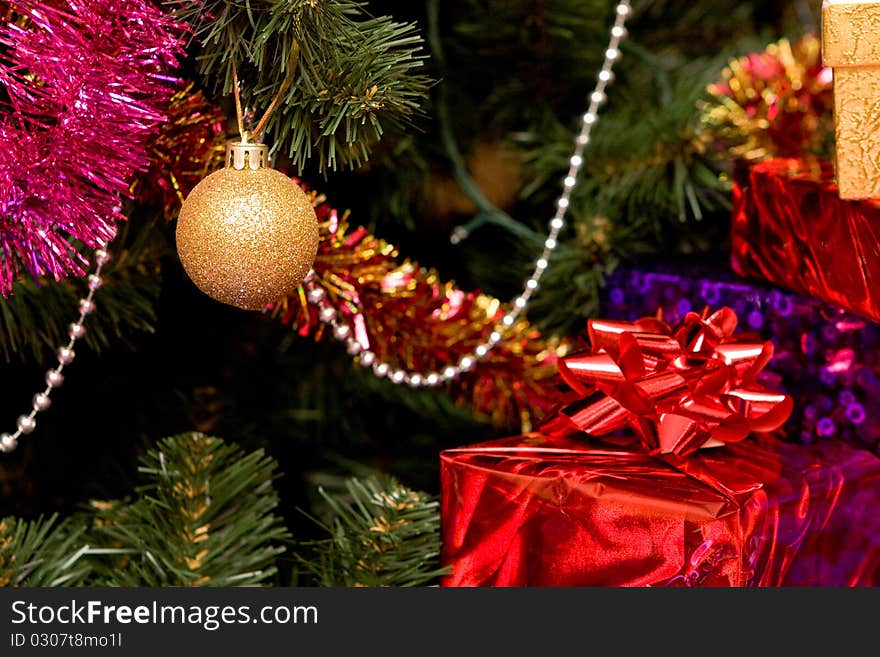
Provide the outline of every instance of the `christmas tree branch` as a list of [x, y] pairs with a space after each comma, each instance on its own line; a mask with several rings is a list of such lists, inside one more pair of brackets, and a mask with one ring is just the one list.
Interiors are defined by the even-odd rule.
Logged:
[[107, 584], [130, 586], [248, 586], [266, 584], [276, 573], [275, 559], [283, 552], [288, 533], [274, 510], [278, 505], [278, 497], [272, 487], [276, 464], [261, 451], [245, 454], [239, 448], [202, 434], [190, 433], [164, 439], [142, 459], [140, 470], [151, 482], [137, 490], [138, 499], [130, 503], [94, 503], [96, 540], [124, 556], [109, 563], [105, 559], [103, 577]]
[[363, 3], [344, 0], [252, 0], [246, 3], [233, 0], [165, 0], [165, 4], [190, 25], [202, 48], [198, 57], [200, 72], [218, 89], [229, 94], [233, 84], [232, 66], [237, 65], [245, 83], [242, 92], [245, 103], [261, 114], [282, 87], [292, 64], [290, 54], [296, 50], [296, 74], [288, 91], [282, 93], [281, 108], [269, 119], [266, 129], [274, 140], [273, 149], [288, 154], [300, 170], [315, 159], [320, 170], [355, 167], [365, 162], [387, 127], [408, 127], [421, 113], [431, 81], [416, 70], [423, 65], [422, 42], [413, 24], [396, 23], [389, 17], [370, 17]]
[[326, 539], [299, 544], [298, 560], [305, 571], [321, 586], [420, 586], [433, 583], [445, 572], [440, 566], [439, 503], [433, 496], [413, 491], [389, 477], [350, 478], [342, 490], [331, 493], [321, 487], [319, 491], [327, 507], [326, 519], [315, 521], [331, 536]]
[[[98, 350], [107, 346], [112, 340], [122, 338], [135, 332], [150, 332], [156, 318], [155, 309], [161, 282], [158, 262], [168, 246], [156, 223], [138, 221], [121, 224], [119, 235], [109, 249], [113, 258], [104, 269], [104, 284], [96, 297], [97, 311], [89, 317], [85, 341], [89, 349]], [[53, 354], [53, 350], [67, 340], [67, 326], [77, 315], [77, 301], [86, 290], [84, 281], [73, 278], [56, 282], [21, 279], [14, 284], [14, 292], [8, 299], [0, 299], [0, 351], [7, 362], [14, 356], [40, 361]]]
[[[57, 516], [30, 522], [10, 517], [0, 521], [0, 586], [252, 586], [270, 583], [277, 574], [276, 562], [290, 538], [279, 517], [273, 514], [279, 499], [271, 487], [277, 465], [260, 450], [246, 455], [237, 447], [203, 434], [189, 433], [167, 438], [141, 459], [140, 472], [151, 480], [130, 500], [92, 501], [88, 510], [59, 523]], [[298, 543], [294, 561], [315, 585], [327, 586], [416, 586], [434, 583], [445, 571], [440, 567], [439, 504], [435, 497], [409, 489], [388, 476], [366, 476], [342, 481], [338, 477], [322, 476], [329, 489], [319, 488], [321, 500], [318, 524], [329, 538]]]
[[60, 523], [54, 515], [46, 519], [27, 521], [10, 517], [0, 520], [0, 587], [72, 586], [84, 584], [92, 571], [88, 556], [91, 552], [85, 539], [86, 525], [78, 519], [70, 519]]

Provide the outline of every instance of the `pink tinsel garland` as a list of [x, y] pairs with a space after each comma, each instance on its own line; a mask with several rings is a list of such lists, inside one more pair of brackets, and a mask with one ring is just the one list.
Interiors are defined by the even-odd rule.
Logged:
[[127, 195], [132, 176], [148, 167], [148, 141], [156, 134], [177, 80], [170, 74], [177, 65], [182, 27], [145, 0], [10, 0], [14, 21], [0, 27], [0, 80], [5, 90], [0, 121], [0, 278], [0, 292], [5, 298], [11, 291], [13, 281], [26, 270], [33, 276], [52, 275], [57, 280], [69, 274], [82, 275], [87, 261], [76, 249], [76, 241], [91, 247], [103, 246], [115, 235], [115, 221], [122, 219], [120, 196]]

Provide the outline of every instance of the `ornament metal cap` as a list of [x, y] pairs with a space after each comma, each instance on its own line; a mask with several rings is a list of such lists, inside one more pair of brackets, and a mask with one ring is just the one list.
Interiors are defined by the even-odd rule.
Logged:
[[240, 141], [232, 141], [227, 143], [226, 148], [226, 167], [238, 170], [250, 169], [255, 170], [263, 168], [270, 168], [269, 157], [269, 149], [266, 145], [258, 143], [250, 143], [249, 136], [245, 131]]

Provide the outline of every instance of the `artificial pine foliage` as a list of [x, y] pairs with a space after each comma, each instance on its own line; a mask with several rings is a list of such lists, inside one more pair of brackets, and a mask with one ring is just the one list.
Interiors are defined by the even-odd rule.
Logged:
[[0, 520], [0, 587], [68, 586], [85, 585], [92, 573], [89, 557], [91, 553], [86, 537], [86, 526], [80, 517], [59, 522], [57, 513], [47, 518], [30, 521], [9, 517]]
[[[105, 269], [106, 282], [101, 296], [105, 312], [96, 314], [90, 322], [84, 341], [89, 349], [99, 350], [114, 344], [125, 343], [134, 346], [143, 334], [152, 332], [157, 318], [156, 308], [161, 288], [160, 259], [169, 252], [167, 238], [154, 218], [144, 222], [122, 224], [113, 259]], [[29, 359], [42, 363], [52, 356], [51, 349], [66, 340], [67, 330], [83, 288], [81, 281], [71, 279], [34, 281], [23, 277], [14, 284], [14, 293], [0, 304], [0, 360]]]
[[411, 490], [390, 477], [369, 476], [348, 479], [336, 490], [319, 489], [321, 518], [314, 521], [327, 537], [293, 542], [281, 518], [275, 514], [280, 499], [272, 486], [277, 474], [275, 462], [261, 451], [245, 454], [239, 447], [201, 433], [188, 433], [164, 439], [141, 459], [140, 474], [149, 481], [124, 500], [91, 500], [84, 510], [60, 522], [57, 515], [32, 521], [9, 517], [0, 521], [0, 586], [251, 586], [278, 583], [280, 565], [287, 579], [299, 571], [305, 584], [325, 586], [415, 586], [434, 583], [443, 572], [439, 565], [439, 505], [435, 496]]
[[321, 170], [362, 165], [388, 126], [407, 128], [421, 115], [430, 80], [416, 72], [423, 64], [424, 56], [415, 24], [396, 22], [388, 16], [371, 16], [363, 3], [340, 0], [315, 1], [311, 0], [211, 0], [195, 3], [188, 0], [165, 0], [165, 5], [190, 25], [200, 47], [196, 56], [200, 73], [206, 78], [209, 87], [228, 93], [232, 90], [234, 63], [251, 82], [242, 86], [244, 101], [258, 107], [266, 107], [290, 73], [295, 77], [282, 102], [283, 109], [270, 120], [267, 129], [275, 137], [274, 149], [287, 154], [300, 169], [315, 160]]
[[165, 439], [143, 457], [139, 471], [149, 482], [136, 490], [136, 497], [130, 502], [92, 502], [94, 535], [98, 543], [114, 548], [117, 557], [110, 562], [104, 561], [107, 583], [134, 586], [239, 586], [265, 584], [278, 572], [274, 562], [283, 551], [288, 535], [280, 517], [275, 514], [278, 497], [272, 486], [276, 463], [260, 451], [245, 455], [240, 448], [203, 434], [189, 433]]
[[325, 518], [315, 520], [330, 537], [299, 544], [298, 561], [309, 581], [321, 586], [419, 586], [434, 583], [444, 571], [440, 568], [439, 503], [434, 496], [407, 488], [392, 478], [371, 476], [364, 478], [353, 478], [346, 481], [343, 490], [330, 492], [322, 488], [318, 490], [326, 507]]

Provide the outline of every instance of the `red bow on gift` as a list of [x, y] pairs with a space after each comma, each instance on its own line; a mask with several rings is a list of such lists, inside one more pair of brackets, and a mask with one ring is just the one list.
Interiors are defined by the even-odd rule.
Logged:
[[738, 320], [733, 309], [726, 307], [710, 315], [708, 307], [700, 314], [691, 312], [674, 328], [662, 320], [647, 317], [635, 322], [591, 320], [588, 329], [592, 350], [565, 357], [559, 362], [562, 378], [583, 398], [561, 409], [555, 419], [579, 431], [601, 436], [628, 426], [635, 429], [649, 452], [686, 455], [702, 447], [741, 441], [753, 432], [767, 432], [777, 429], [788, 419], [793, 407], [792, 399], [787, 395], [770, 391], [756, 381], [756, 377], [773, 356], [773, 343], [756, 341], [754, 335], [745, 334], [733, 335]]

